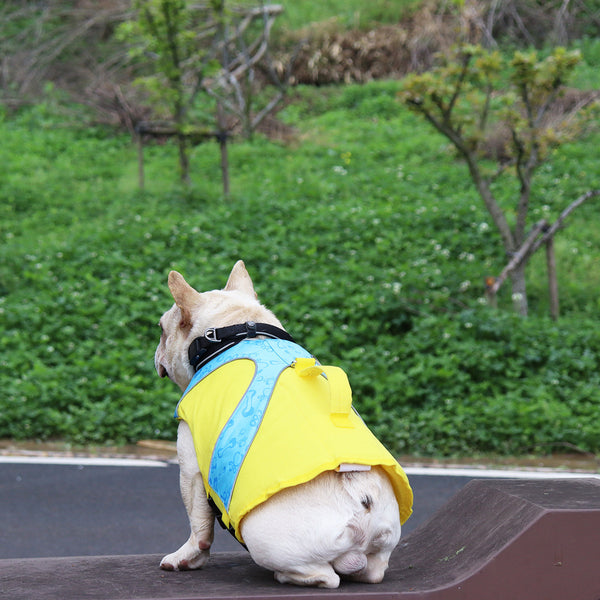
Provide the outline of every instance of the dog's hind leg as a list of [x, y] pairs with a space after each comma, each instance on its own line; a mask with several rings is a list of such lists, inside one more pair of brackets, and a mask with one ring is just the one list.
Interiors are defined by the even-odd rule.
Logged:
[[191, 432], [187, 424], [181, 420], [178, 430], [178, 455], [180, 467], [180, 485], [182, 498], [188, 515], [191, 530], [189, 539], [175, 552], [164, 557], [159, 565], [165, 570], [188, 570], [201, 568], [208, 560], [214, 533], [214, 514], [208, 502], [200, 472], [198, 466]]

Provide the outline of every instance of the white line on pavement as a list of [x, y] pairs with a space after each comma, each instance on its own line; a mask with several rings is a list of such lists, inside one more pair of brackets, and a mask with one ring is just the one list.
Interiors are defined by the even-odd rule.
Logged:
[[541, 470], [499, 469], [477, 468], [412, 467], [405, 467], [404, 470], [407, 475], [450, 476], [476, 478], [546, 479], [596, 478], [600, 480], [600, 474], [584, 472], [576, 472], [556, 471], [547, 469]]

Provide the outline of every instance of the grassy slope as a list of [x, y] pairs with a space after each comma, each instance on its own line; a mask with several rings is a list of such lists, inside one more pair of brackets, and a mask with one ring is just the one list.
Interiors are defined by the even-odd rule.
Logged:
[[[192, 159], [194, 187], [187, 193], [177, 187], [173, 146], [152, 147], [147, 154], [147, 193], [137, 192], [135, 151], [126, 138], [55, 127], [56, 119], [43, 105], [2, 126], [0, 236], [0, 334], [2, 342], [0, 437], [61, 437], [77, 441], [133, 440], [145, 437], [174, 437], [172, 411], [178, 393], [171, 383], [155, 378], [152, 361], [159, 315], [171, 304], [165, 284], [168, 269], [177, 268], [198, 288], [221, 287], [234, 260], [244, 257], [263, 301], [273, 307], [292, 333], [322, 360], [347, 367], [361, 413], [395, 451], [431, 454], [548, 451], [565, 442], [598, 451], [600, 329], [597, 325], [600, 234], [594, 222], [599, 209], [591, 203], [578, 211], [556, 241], [564, 316], [558, 326], [546, 320], [544, 268], [537, 258], [530, 272], [532, 317], [525, 322], [506, 312], [493, 312], [480, 304], [482, 278], [503, 268], [503, 257], [463, 165], [454, 161], [444, 141], [395, 102], [395, 82], [322, 90], [298, 89], [298, 98], [280, 116], [300, 128], [299, 142], [287, 147], [260, 139], [231, 146], [233, 199], [221, 200], [217, 149], [211, 145], [198, 146]], [[598, 134], [569, 147], [540, 173], [537, 201], [551, 217], [582, 191], [597, 186], [594, 159]], [[500, 303], [507, 308], [506, 289]]]
[[[288, 0], [275, 3], [283, 6], [283, 13], [276, 20], [273, 33], [276, 39], [281, 35], [291, 34], [295, 36], [298, 31], [303, 31], [308, 27], [326, 28], [334, 22], [337, 28], [347, 29], [371, 27], [375, 23], [396, 23], [424, 2], [420, 0], [374, 0], [367, 3], [362, 0], [323, 0], [315, 2]], [[241, 4], [257, 4], [252, 0], [242, 0]]]

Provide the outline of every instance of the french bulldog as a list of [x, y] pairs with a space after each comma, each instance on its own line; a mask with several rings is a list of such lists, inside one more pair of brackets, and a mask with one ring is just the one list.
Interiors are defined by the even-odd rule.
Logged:
[[[161, 336], [155, 355], [155, 367], [160, 377], [168, 376], [184, 393], [175, 415], [179, 418], [177, 442], [181, 494], [188, 514], [191, 531], [189, 538], [179, 549], [163, 558], [159, 566], [166, 570], [200, 569], [208, 562], [217, 516], [246, 547], [255, 563], [272, 571], [277, 582], [336, 589], [341, 578], [374, 584], [383, 580], [390, 556], [399, 541], [402, 524], [412, 510], [412, 493], [404, 472], [366, 427], [350, 404], [351, 393], [343, 372], [336, 367], [323, 367], [291, 339], [274, 313], [259, 302], [251, 279], [242, 260], [234, 265], [224, 289], [198, 292], [177, 271], [170, 271], [167, 282], [175, 304], [160, 318]], [[269, 377], [273, 386], [283, 379], [286, 397], [278, 409], [275, 391], [259, 389]], [[263, 424], [271, 419], [278, 429], [287, 429], [282, 441], [261, 433]], [[363, 429], [365, 437], [342, 450], [328, 448]], [[226, 458], [224, 464], [216, 464], [218, 454], [235, 445], [237, 458]], [[314, 446], [327, 446], [326, 458], [308, 459]], [[237, 487], [251, 488], [248, 499], [236, 500]], [[307, 459], [325, 466], [320, 468], [296, 464]], [[233, 394], [243, 395], [243, 400], [228, 398]], [[241, 473], [247, 462], [249, 473]], [[268, 373], [261, 372], [263, 362]]]

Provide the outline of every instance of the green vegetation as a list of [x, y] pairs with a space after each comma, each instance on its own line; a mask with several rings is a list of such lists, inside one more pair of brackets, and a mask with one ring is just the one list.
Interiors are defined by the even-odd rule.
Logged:
[[[500, 289], [497, 311], [484, 302], [484, 277], [498, 274], [507, 262], [465, 166], [445, 140], [398, 99], [401, 82], [385, 81], [335, 87], [296, 87], [278, 118], [298, 132], [286, 145], [262, 137], [230, 144], [231, 199], [222, 198], [219, 153], [214, 142], [193, 147], [190, 158], [190, 187], [182, 187], [174, 167], [178, 151], [175, 141], [146, 147], [146, 191], [137, 189], [137, 156], [130, 137], [99, 126], [77, 128], [72, 124], [89, 120], [63, 111], [51, 87], [37, 104], [7, 116], [0, 113], [0, 387], [0, 437], [66, 440], [77, 443], [119, 443], [147, 438], [174, 439], [176, 426], [172, 416], [179, 392], [171, 382], [157, 378], [152, 360], [159, 335], [158, 318], [172, 303], [166, 284], [168, 270], [177, 269], [198, 289], [222, 287], [235, 260], [244, 259], [263, 303], [272, 308], [295, 338], [324, 362], [345, 367], [353, 387], [355, 405], [377, 434], [398, 454], [444, 455], [548, 453], [574, 447], [591, 452], [600, 452], [600, 324], [600, 234], [597, 199], [585, 204], [571, 215], [555, 241], [562, 316], [557, 323], [549, 319], [544, 256], [534, 255], [527, 268], [529, 319], [512, 314], [510, 289]], [[592, 127], [584, 139], [564, 144], [535, 174], [530, 219], [554, 221], [566, 203], [597, 186], [597, 155], [600, 133]], [[584, 58], [573, 76], [578, 88], [598, 88], [599, 43], [585, 39], [577, 44]], [[505, 211], [514, 201], [512, 189], [498, 181], [493, 191]]]
[[[514, 453], [553, 451], [566, 442], [594, 452], [599, 446], [600, 329], [597, 325], [600, 233], [594, 223], [597, 206], [583, 206], [556, 240], [564, 317], [556, 325], [546, 318], [544, 268], [533, 261], [529, 320], [509, 314], [510, 297], [503, 297], [503, 309], [496, 312], [481, 303], [483, 277], [498, 272], [504, 262], [463, 165], [455, 161], [441, 136], [436, 136], [397, 100], [398, 84], [389, 82], [320, 90], [302, 88], [281, 117], [300, 128], [299, 142], [288, 147], [262, 139], [232, 145], [233, 190], [229, 203], [220, 198], [218, 152], [208, 144], [194, 149], [191, 190], [182, 192], [172, 168], [175, 145], [154, 146], [147, 156], [148, 192], [137, 191], [135, 153], [127, 137], [109, 137], [105, 131], [58, 128], [49, 103], [2, 122], [1, 261], [2, 401], [0, 437], [61, 438], [78, 442], [120, 442], [149, 437], [173, 438], [176, 429], [170, 415], [179, 393], [170, 382], [158, 380], [152, 368], [158, 317], [171, 303], [166, 284], [168, 269], [177, 268], [199, 289], [221, 287], [235, 259], [244, 258], [263, 301], [275, 310], [291, 332], [323, 361], [347, 368], [360, 412], [396, 453], [447, 454], [481, 452]], [[566, 148], [558, 159], [544, 166], [537, 178], [549, 217], [562, 206], [562, 200], [594, 185], [594, 157], [598, 134]]]
[[308, 26], [325, 23], [334, 24], [339, 28], [348, 29], [360, 29], [371, 27], [376, 24], [398, 23], [423, 3], [419, 0], [381, 0], [366, 3], [362, 0], [328, 0], [316, 3], [312, 2], [298, 2], [285, 0], [278, 3], [283, 5], [285, 10], [277, 25], [276, 29], [286, 32], [303, 30]]

